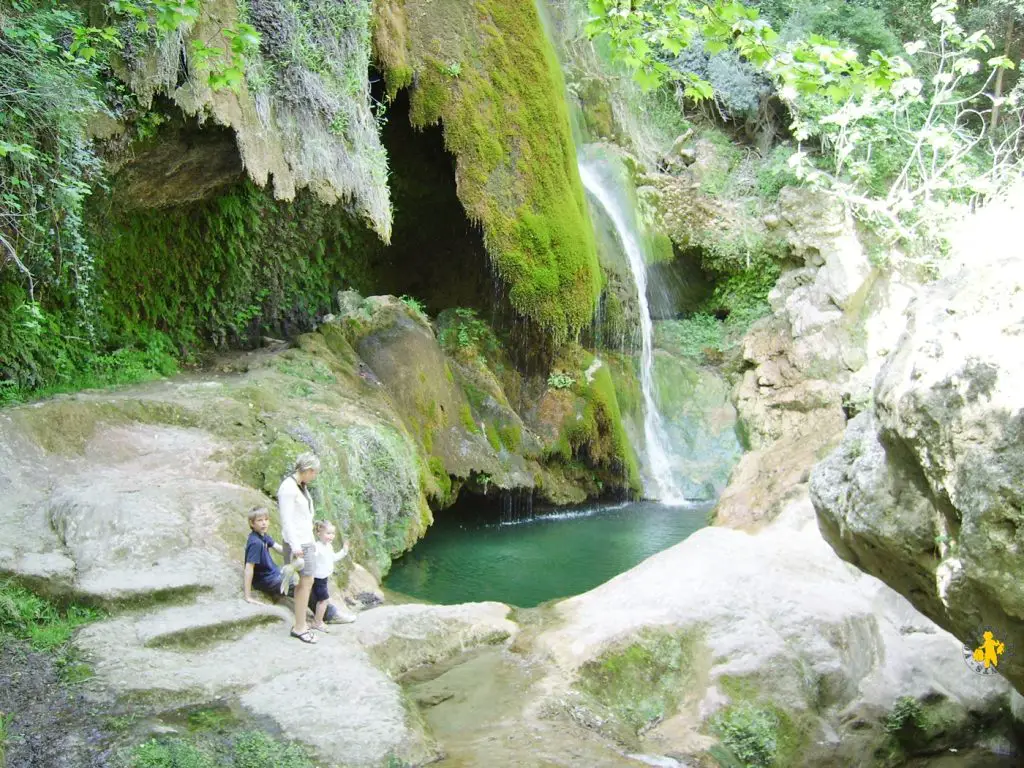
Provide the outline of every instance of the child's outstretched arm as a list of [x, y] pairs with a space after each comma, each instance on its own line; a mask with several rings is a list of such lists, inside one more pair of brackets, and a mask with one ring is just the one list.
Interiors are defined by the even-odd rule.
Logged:
[[337, 562], [344, 558], [348, 553], [349, 549], [347, 541], [344, 541], [343, 544], [342, 549], [338, 551], [333, 554], [334, 561]]

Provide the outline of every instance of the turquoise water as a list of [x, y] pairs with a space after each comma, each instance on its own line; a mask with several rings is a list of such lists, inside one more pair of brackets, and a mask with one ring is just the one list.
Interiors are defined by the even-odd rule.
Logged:
[[394, 565], [384, 584], [388, 589], [431, 602], [446, 604], [471, 601], [494, 600], [528, 608], [547, 600], [579, 594], [593, 588], [656, 553], [674, 545], [705, 525], [710, 504], [671, 508], [647, 501], [611, 506], [583, 508], [506, 523], [475, 521], [462, 510], [438, 513], [437, 520], [424, 539]]

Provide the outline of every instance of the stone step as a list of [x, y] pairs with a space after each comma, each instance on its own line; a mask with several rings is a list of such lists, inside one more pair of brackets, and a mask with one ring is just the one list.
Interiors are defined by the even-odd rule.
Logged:
[[280, 606], [251, 604], [239, 599], [212, 599], [183, 606], [170, 607], [159, 611], [147, 613], [135, 619], [134, 633], [140, 645], [153, 648], [180, 649], [195, 649], [221, 642], [236, 639], [249, 630], [262, 625], [289, 622], [289, 611]]

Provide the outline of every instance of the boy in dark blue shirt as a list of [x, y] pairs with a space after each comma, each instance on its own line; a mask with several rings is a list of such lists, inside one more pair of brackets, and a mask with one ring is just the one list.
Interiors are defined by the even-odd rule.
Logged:
[[280, 553], [284, 551], [281, 545], [276, 543], [267, 533], [269, 526], [269, 512], [264, 508], [254, 508], [249, 513], [248, 518], [251, 531], [246, 543], [245, 556], [245, 567], [243, 579], [243, 590], [245, 601], [253, 603], [259, 603], [252, 595], [253, 588], [276, 597], [280, 592], [282, 573], [270, 555], [271, 548]]
[[[267, 533], [269, 526], [269, 512], [264, 508], [254, 508], [249, 513], [248, 518], [251, 531], [246, 543], [243, 583], [244, 598], [247, 602], [259, 604], [252, 594], [253, 589], [265, 592], [276, 600], [280, 596], [283, 574], [270, 555], [270, 549], [283, 554], [283, 547], [272, 539]], [[324, 619], [325, 623], [336, 623], [338, 619], [338, 611], [334, 605], [329, 605]], [[311, 593], [309, 609], [315, 611], [314, 597]], [[288, 589], [288, 597], [292, 596], [292, 590]]]

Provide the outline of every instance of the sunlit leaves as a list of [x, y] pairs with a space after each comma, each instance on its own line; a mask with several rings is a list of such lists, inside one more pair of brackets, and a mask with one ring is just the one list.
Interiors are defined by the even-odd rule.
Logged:
[[260, 39], [259, 33], [252, 25], [245, 23], [238, 23], [234, 27], [222, 29], [223, 47], [207, 45], [203, 40], [195, 39], [191, 40], [190, 49], [193, 64], [196, 69], [207, 73], [207, 83], [213, 91], [227, 89], [237, 92], [245, 80], [245, 58], [258, 51]]
[[[966, 33], [957, 20], [956, 0], [935, 0], [930, 13], [935, 29], [904, 45], [906, 57], [874, 51], [861, 59], [850, 46], [818, 35], [783, 42], [755, 10], [735, 0], [594, 0], [587, 34], [606, 37], [615, 56], [633, 71], [645, 89], [671, 82], [694, 102], [714, 97], [711, 86], [675, 63], [681, 50], [698, 38], [706, 55], [734, 54], [769, 77], [791, 117], [790, 132], [797, 142], [815, 141], [821, 155], [817, 169], [802, 150], [790, 159], [797, 177], [833, 188], [873, 217], [880, 216], [902, 239], [927, 230], [920, 210], [934, 211], [941, 200], [965, 200], [964, 196], [999, 188], [996, 179], [1008, 179], [1023, 166], [1017, 150], [1024, 132], [1020, 87], [999, 95], [988, 91], [998, 70], [1015, 68], [1007, 56], [992, 56], [993, 40], [983, 29]], [[1001, 134], [995, 137], [995, 108], [1002, 110]], [[904, 215], [911, 210], [918, 212], [907, 222]], [[912, 61], [924, 65], [916, 74]], [[633, 45], [641, 37], [645, 45]]]

